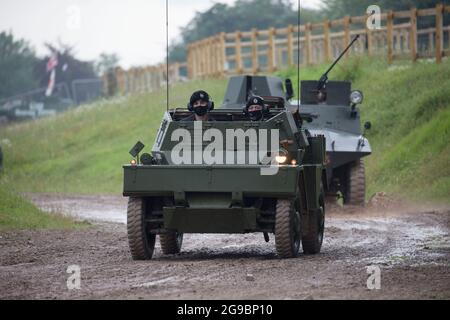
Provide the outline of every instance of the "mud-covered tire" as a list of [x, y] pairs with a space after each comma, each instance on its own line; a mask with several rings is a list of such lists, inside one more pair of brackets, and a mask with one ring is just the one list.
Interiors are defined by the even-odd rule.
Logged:
[[304, 254], [316, 254], [320, 253], [323, 241], [325, 225], [325, 195], [322, 187], [321, 192], [319, 196], [319, 209], [313, 213], [311, 215], [308, 220], [308, 233], [303, 234], [302, 241], [302, 246]]
[[279, 199], [276, 205], [275, 241], [277, 254], [281, 258], [293, 258], [297, 257], [300, 249], [301, 234], [300, 215], [294, 208], [293, 202], [289, 200]]
[[160, 234], [159, 238], [160, 240], [161, 249], [164, 255], [176, 254], [180, 252], [183, 240], [183, 235], [182, 233], [174, 232], [169, 232], [171, 233]]
[[148, 202], [143, 198], [134, 198], [130, 197], [128, 202], [127, 217], [127, 228], [129, 247], [133, 260], [151, 260], [154, 251], [156, 235], [148, 232], [147, 224], [146, 222], [147, 208]]
[[361, 207], [365, 205], [365, 193], [366, 189], [365, 176], [365, 169], [364, 160], [360, 159], [352, 164], [349, 169], [347, 177], [346, 186], [344, 194], [344, 205], [355, 206], [361, 206]]

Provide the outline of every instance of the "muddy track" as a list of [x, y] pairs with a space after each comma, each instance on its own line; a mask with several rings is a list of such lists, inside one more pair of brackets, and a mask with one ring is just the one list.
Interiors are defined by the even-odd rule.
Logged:
[[[338, 298], [361, 299], [450, 299], [450, 208], [441, 208], [436, 210], [413, 208], [395, 209], [373, 208], [367, 212], [356, 211], [345, 215], [338, 207], [328, 211], [324, 243], [321, 254], [312, 256], [302, 255], [297, 259], [281, 260], [276, 256], [274, 237], [266, 244], [261, 234], [236, 235], [185, 235], [182, 252], [172, 256], [162, 255], [158, 240], [153, 261], [132, 262], [128, 248], [125, 221], [126, 201], [119, 197], [58, 197], [47, 195], [30, 195], [31, 200], [48, 211], [64, 212], [94, 221], [91, 229], [76, 231], [33, 231], [0, 233], [0, 299], [101, 299], [105, 298], [120, 299], [331, 299]], [[69, 265], [79, 265], [81, 269], [81, 290], [68, 290], [66, 283], [69, 276], [66, 272]], [[381, 271], [381, 290], [367, 289], [367, 267], [377, 265]]]

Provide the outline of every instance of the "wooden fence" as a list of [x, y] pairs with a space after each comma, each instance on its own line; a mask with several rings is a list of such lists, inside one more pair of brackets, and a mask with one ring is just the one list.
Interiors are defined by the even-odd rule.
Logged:
[[[270, 73], [297, 64], [298, 59], [302, 66], [324, 63], [335, 59], [357, 33], [361, 36], [348, 54], [351, 55], [386, 56], [389, 62], [398, 59], [409, 59], [413, 61], [423, 58], [435, 58], [439, 64], [444, 56], [450, 56], [450, 7], [439, 4], [435, 8], [418, 10], [413, 8], [407, 11], [381, 13], [381, 27], [373, 31], [366, 27], [368, 16], [346, 17], [342, 19], [298, 26], [291, 25], [282, 29], [254, 30], [243, 32], [223, 33], [189, 44], [187, 62], [171, 64], [169, 68], [169, 77], [170, 83], [178, 82], [186, 78], [191, 79], [214, 77], [224, 77], [228, 75]], [[111, 76], [105, 75], [105, 91], [124, 94], [145, 91], [149, 91], [163, 87], [166, 82], [166, 64], [156, 66], [135, 68], [128, 70], [116, 69]], [[418, 28], [424, 24], [430, 28]], [[297, 48], [300, 39], [300, 53]]]
[[[439, 4], [436, 8], [385, 13], [381, 15], [381, 28], [374, 30], [367, 29], [366, 23], [370, 16], [348, 17], [338, 20], [303, 25], [299, 27], [291, 25], [283, 29], [253, 30], [245, 32], [222, 33], [188, 45], [188, 78], [220, 77], [235, 74], [247, 74], [268, 73], [297, 64], [298, 58], [298, 38], [300, 38], [300, 64], [304, 66], [326, 62], [336, 58], [339, 54], [350, 42], [355, 35], [360, 34], [360, 38], [349, 54], [386, 55], [389, 63], [396, 59], [408, 58], [414, 61], [420, 58], [436, 58], [437, 62], [441, 62], [443, 56], [450, 55], [450, 23], [449, 19], [450, 7]], [[423, 29], [418, 29], [418, 19], [425, 19], [434, 27]]]
[[[104, 90], [108, 95], [112, 95], [116, 93], [123, 94], [151, 91], [158, 89], [166, 85], [167, 77], [166, 64], [161, 64], [156, 66], [138, 67], [127, 70], [123, 70], [122, 68], [116, 68], [103, 76]], [[174, 83], [182, 81], [187, 78], [182, 73], [186, 73], [187, 63], [177, 63], [169, 65], [169, 83]]]

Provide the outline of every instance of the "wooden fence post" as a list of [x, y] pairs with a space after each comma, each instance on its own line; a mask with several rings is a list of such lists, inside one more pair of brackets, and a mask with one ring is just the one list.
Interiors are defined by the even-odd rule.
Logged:
[[311, 64], [311, 46], [312, 48], [311, 39], [311, 23], [308, 23], [305, 27], [305, 34], [306, 52], [306, 64], [309, 65]]
[[[371, 29], [366, 25], [366, 44], [367, 54], [370, 58], [373, 54], [373, 34]], [[366, 14], [366, 20], [367, 22], [370, 16], [369, 14]]]
[[410, 22], [411, 26], [410, 35], [410, 48], [411, 58], [413, 62], [416, 62], [418, 57], [417, 52], [417, 9], [412, 7], [411, 12]]
[[213, 37], [212, 44], [211, 56], [212, 62], [212, 72], [214, 77], [217, 77], [218, 75], [218, 46], [219, 40], [217, 35]]
[[443, 50], [443, 18], [444, 8], [443, 4], [438, 4], [436, 7], [436, 60], [437, 64], [442, 62]]
[[205, 40], [202, 40], [201, 46], [202, 56], [202, 72], [201, 76], [203, 80], [207, 74], [207, 64], [208, 60], [207, 53], [207, 45]]
[[223, 31], [220, 35], [220, 64], [219, 69], [222, 77], [224, 77], [226, 74], [225, 65], [227, 61], [226, 60], [226, 43], [225, 34]]
[[269, 30], [268, 49], [268, 68], [269, 72], [273, 72], [276, 70], [275, 61], [274, 62], [275, 56], [275, 43], [274, 39], [275, 35], [275, 28], [270, 28]]
[[257, 39], [258, 34], [256, 28], [255, 28], [253, 29], [252, 30], [252, 34], [251, 38], [252, 44], [252, 71], [255, 76], [259, 71], [259, 65]]
[[206, 41], [205, 45], [205, 49], [206, 57], [205, 55], [206, 61], [206, 76], [208, 77], [212, 75], [212, 39], [210, 38], [209, 37]]
[[390, 65], [393, 61], [393, 13], [394, 12], [390, 11], [387, 16], [387, 44], [388, 54], [387, 52], [388, 58], [388, 62]]
[[293, 34], [294, 32], [293, 25], [289, 25], [287, 31], [287, 62], [289, 67], [294, 65], [293, 52]]
[[323, 31], [324, 29], [324, 57], [326, 62], [330, 61], [331, 59], [331, 54], [330, 50], [331, 46], [330, 31], [330, 21], [328, 20], [324, 22]]
[[192, 48], [191, 50], [192, 45], [190, 44], [188, 44], [187, 47], [187, 75], [188, 79], [192, 79], [192, 67], [193, 63], [192, 58]]
[[242, 36], [240, 31], [237, 31], [235, 35], [235, 48], [236, 66], [236, 70], [237, 74], [242, 74], [243, 70], [242, 66], [241, 43], [241, 36]]
[[[348, 16], [347, 15], [344, 19], [344, 44], [343, 48], [345, 48], [350, 45], [351, 39], [350, 26], [351, 18]], [[346, 57], [348, 57], [350, 54], [351, 50], [350, 50], [346, 53]]]

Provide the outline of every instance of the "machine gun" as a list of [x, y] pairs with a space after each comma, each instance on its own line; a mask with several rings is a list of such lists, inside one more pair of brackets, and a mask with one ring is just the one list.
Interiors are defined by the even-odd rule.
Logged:
[[334, 62], [329, 68], [321, 77], [318, 84], [317, 91], [320, 92], [326, 85], [328, 81], [328, 75], [331, 71], [342, 58], [353, 45], [358, 39], [359, 39], [360, 35], [357, 35], [352, 41], [349, 45]]

